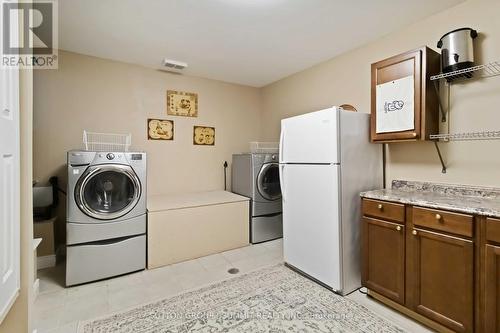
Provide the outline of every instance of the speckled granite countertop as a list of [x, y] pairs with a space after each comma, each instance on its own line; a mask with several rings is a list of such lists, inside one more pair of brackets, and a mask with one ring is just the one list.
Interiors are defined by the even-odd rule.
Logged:
[[359, 195], [364, 198], [396, 202], [406, 204], [424, 207], [448, 210], [463, 213], [488, 216], [491, 217], [500, 217], [500, 188], [480, 187], [434, 183], [394, 180], [391, 189], [385, 189], [363, 192]]

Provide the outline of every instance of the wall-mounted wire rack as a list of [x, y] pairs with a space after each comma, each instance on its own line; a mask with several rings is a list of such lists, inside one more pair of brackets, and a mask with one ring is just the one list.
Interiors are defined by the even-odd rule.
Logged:
[[473, 132], [455, 133], [442, 134], [430, 135], [430, 139], [448, 141], [463, 141], [486, 140], [496, 140], [500, 139], [500, 131], [481, 131], [477, 132]]
[[[449, 108], [444, 108], [441, 98], [440, 90], [440, 82], [445, 82], [441, 86], [442, 87], [446, 88], [448, 102], [446, 106], [450, 106], [451, 87], [452, 83], [468, 81], [472, 79], [488, 78], [491, 77], [500, 76], [500, 61], [495, 61], [490, 63], [474, 66], [472, 67], [451, 72], [437, 74], [430, 77], [430, 79], [433, 83], [438, 95], [440, 111], [441, 111], [441, 121], [446, 122], [449, 115]], [[448, 133], [430, 135], [430, 140], [435, 140], [434, 143], [438, 156], [442, 165], [442, 173], [446, 173], [447, 169], [437, 142], [463, 141], [500, 140], [500, 131], [478, 131], [472, 132], [450, 133], [449, 122], [448, 123]]]
[[462, 141], [470, 141], [493, 140], [500, 140], [500, 131], [479, 131], [477, 132], [451, 133], [430, 135], [429, 138], [434, 141], [434, 145], [438, 155], [440, 162], [442, 166], [442, 173], [447, 173], [447, 168], [442, 155], [441, 151], [439, 147], [438, 142]]
[[446, 119], [448, 111], [443, 105], [439, 91], [439, 87], [440, 81], [445, 80], [445, 85], [447, 92], [448, 100], [451, 93], [451, 84], [453, 83], [462, 82], [466, 80], [492, 77], [496, 76], [500, 76], [500, 61], [495, 61], [485, 64], [479, 65], [464, 69], [439, 74], [431, 76], [430, 79], [433, 83], [438, 96], [439, 105], [441, 113], [441, 121], [446, 123]]
[[460, 80], [464, 80], [474, 78], [479, 78], [490, 77], [500, 75], [500, 61], [495, 61], [487, 64], [478, 65], [473, 67], [468, 68], [445, 73], [441, 73], [430, 77], [430, 81], [445, 79], [449, 82]]

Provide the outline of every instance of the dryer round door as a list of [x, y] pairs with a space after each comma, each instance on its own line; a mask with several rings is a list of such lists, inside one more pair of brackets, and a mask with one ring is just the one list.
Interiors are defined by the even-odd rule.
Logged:
[[78, 206], [82, 212], [91, 217], [102, 220], [109, 220], [118, 218], [123, 216], [130, 212], [137, 204], [141, 195], [141, 185], [137, 176], [131, 167], [124, 165], [111, 164], [109, 165], [98, 165], [89, 167], [83, 174], [78, 181], [75, 188], [75, 199]]
[[277, 200], [281, 198], [281, 192], [279, 176], [279, 163], [268, 163], [263, 165], [257, 177], [257, 189], [260, 195], [264, 198], [272, 201]]

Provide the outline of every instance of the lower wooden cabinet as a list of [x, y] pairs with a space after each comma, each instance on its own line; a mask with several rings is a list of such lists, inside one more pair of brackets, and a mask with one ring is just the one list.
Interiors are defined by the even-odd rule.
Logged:
[[[486, 218], [480, 218], [470, 215], [408, 205], [404, 205], [404, 214], [399, 214], [402, 218], [375, 216], [373, 207], [387, 207], [390, 203], [371, 199], [368, 204], [363, 205], [361, 248], [362, 260], [362, 283], [373, 297], [440, 332], [481, 333], [487, 327], [486, 332], [500, 333], [500, 246], [495, 236], [500, 225], [490, 223], [489, 229], [490, 241], [485, 257], [481, 255], [486, 237]], [[479, 283], [484, 280], [484, 289]]]
[[407, 271], [407, 280], [410, 286], [409, 290], [412, 294], [409, 300], [412, 304], [408, 304], [414, 311], [456, 332], [473, 332], [474, 304], [474, 251], [473, 242], [469, 240], [434, 232], [417, 229], [413, 229], [410, 238], [408, 255], [411, 262]]
[[393, 223], [365, 217], [363, 220], [363, 242], [362, 255], [364, 259], [362, 266], [362, 276], [363, 284], [369, 288], [400, 304], [404, 304], [405, 298], [404, 290], [405, 250], [405, 237], [404, 226]]
[[500, 246], [489, 245], [486, 245], [485, 266], [484, 272], [485, 276], [485, 318], [484, 322], [485, 326], [485, 332], [492, 333], [496, 333], [500, 332]]

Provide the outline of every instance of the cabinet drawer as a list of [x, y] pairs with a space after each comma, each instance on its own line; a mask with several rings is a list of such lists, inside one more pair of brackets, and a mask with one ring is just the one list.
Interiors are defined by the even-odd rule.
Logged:
[[363, 213], [364, 215], [402, 223], [404, 223], [405, 219], [405, 207], [403, 204], [399, 204], [376, 200], [367, 199], [363, 199], [362, 205]]
[[423, 208], [417, 207], [413, 207], [413, 225], [419, 226], [447, 232], [468, 237], [473, 237], [473, 217], [469, 215], [448, 212], [446, 211]]
[[486, 224], [486, 237], [487, 241], [490, 241], [500, 243], [500, 219], [498, 219], [488, 218]]

